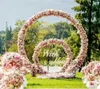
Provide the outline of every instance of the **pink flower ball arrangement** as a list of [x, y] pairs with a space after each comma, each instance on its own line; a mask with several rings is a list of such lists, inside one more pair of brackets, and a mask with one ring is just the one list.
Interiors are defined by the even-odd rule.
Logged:
[[8, 52], [6, 53], [2, 56], [1, 61], [2, 65], [1, 63], [2, 66], [0, 70], [0, 89], [25, 89], [23, 88], [27, 85], [26, 80], [24, 76], [24, 75], [23, 71], [22, 73], [23, 67], [25, 72], [27, 71], [25, 67], [24, 69], [24, 60], [25, 60], [20, 54], [12, 52]]
[[96, 61], [92, 61], [94, 62], [90, 62], [87, 66], [83, 67], [82, 72], [83, 76], [84, 74], [83, 81], [86, 85], [88, 88], [93, 89], [100, 89], [98, 88], [100, 85], [100, 62]]
[[12, 70], [11, 72], [6, 72], [4, 76], [1, 81], [2, 83], [0, 87], [0, 89], [21, 89], [19, 88], [23, 85], [24, 81], [24, 78], [22, 74], [20, 72]]
[[2, 64], [2, 68], [6, 71], [8, 71], [12, 69], [19, 69], [23, 66], [23, 62], [24, 58], [20, 55], [17, 53], [12, 52], [8, 52], [3, 55], [1, 60]]

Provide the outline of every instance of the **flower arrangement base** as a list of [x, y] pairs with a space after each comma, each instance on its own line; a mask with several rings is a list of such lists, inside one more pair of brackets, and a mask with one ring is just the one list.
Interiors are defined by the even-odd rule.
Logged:
[[64, 73], [66, 72], [62, 73], [58, 72], [60, 73], [50, 73], [41, 75], [36, 78], [47, 78], [51, 79], [60, 78], [75, 78], [75, 74], [69, 73]]
[[44, 70], [43, 69], [40, 65], [41, 64], [33, 64], [32, 67], [31, 72], [32, 76], [34, 76], [35, 78], [36, 74], [47, 74], [48, 72]]

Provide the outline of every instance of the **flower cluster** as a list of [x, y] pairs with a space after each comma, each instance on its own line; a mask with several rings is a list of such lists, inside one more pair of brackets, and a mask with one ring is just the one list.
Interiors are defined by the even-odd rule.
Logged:
[[32, 67], [31, 72], [32, 76], [36, 76], [36, 74], [47, 74], [48, 72], [43, 69], [42, 66], [41, 66], [38, 64], [33, 64]]
[[[2, 59], [1, 62], [2, 62], [2, 67], [5, 71], [9, 71], [13, 69], [17, 69], [17, 70], [20, 70], [24, 75], [30, 72], [30, 69], [28, 69], [31, 66], [28, 64], [28, 62], [26, 62], [27, 60], [25, 60], [25, 58], [21, 56], [20, 54], [17, 53], [14, 53], [14, 52], [8, 52], [6, 53], [2, 56]], [[26, 67], [26, 66], [28, 66]], [[28, 67], [28, 68], [27, 67]]]
[[60, 78], [74, 78], [76, 76], [72, 73], [68, 73], [64, 72], [65, 73], [58, 72], [60, 73], [49, 73], [45, 75], [41, 75], [36, 78], [47, 78], [51, 79]]
[[21, 69], [23, 68], [23, 64], [24, 58], [20, 55], [17, 53], [11, 52], [7, 52], [9, 53], [5, 53], [2, 57], [1, 59], [2, 65], [1, 63], [2, 66], [0, 70], [0, 89], [20, 89], [23, 85], [25, 81], [25, 79]]
[[88, 87], [93, 87], [93, 89], [97, 89], [95, 88], [100, 89], [100, 63], [97, 61], [92, 61], [94, 62], [90, 62], [87, 66], [83, 67], [82, 72], [83, 76], [84, 74], [83, 81], [86, 85]]
[[[86, 33], [82, 25], [71, 17], [70, 15], [62, 11], [50, 9], [39, 13], [35, 15], [26, 22], [19, 32], [18, 37], [18, 50], [20, 54], [24, 56], [24, 57], [28, 59], [27, 54], [26, 56], [26, 52], [24, 48], [24, 43], [25, 35], [29, 27], [37, 20], [42, 17], [47, 16], [51, 16], [51, 15], [60, 17], [65, 18], [70, 21], [73, 26], [75, 26], [78, 31], [79, 36], [80, 34], [81, 42], [81, 46], [79, 54], [76, 58], [75, 61], [76, 61], [76, 65], [72, 68], [71, 67], [72, 71], [78, 69], [82, 64], [86, 56], [87, 52], [88, 41]], [[36, 53], [35, 57], [37, 59], [36, 57], [38, 57], [38, 53]], [[44, 41], [43, 45], [47, 44], [45, 42]], [[38, 62], [38, 60], [35, 61]], [[72, 64], [74, 64], [73, 61]]]
[[62, 46], [64, 48], [65, 52], [67, 55], [66, 61], [62, 69], [64, 72], [65, 70], [72, 61], [73, 56], [70, 48], [68, 44], [66, 43], [65, 42], [65, 41], [58, 39], [47, 39], [49, 40], [45, 40], [39, 43], [35, 48], [34, 55], [33, 53], [33, 58], [34, 64], [35, 64], [39, 67], [36, 67], [36, 70], [38, 68], [38, 71], [40, 67], [40, 70], [43, 70], [40, 66], [39, 62], [38, 57], [40, 53], [41, 48], [47, 46], [51, 44], [54, 44]]
[[22, 65], [23, 67], [23, 62], [24, 58], [17, 53], [9, 52], [5, 53], [2, 57], [2, 61], [1, 59], [2, 64], [2, 68], [6, 71], [8, 71], [14, 69], [19, 69], [17, 70], [21, 69]]
[[5, 74], [1, 81], [3, 83], [0, 87], [0, 89], [18, 89], [23, 85], [24, 81], [24, 80], [23, 76], [20, 72], [16, 71], [13, 70], [13, 71], [5, 73]]

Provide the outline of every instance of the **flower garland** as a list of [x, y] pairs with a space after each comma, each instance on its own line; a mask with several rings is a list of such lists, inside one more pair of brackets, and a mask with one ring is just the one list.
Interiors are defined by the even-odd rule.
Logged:
[[79, 54], [76, 58], [71, 64], [72, 66], [73, 64], [73, 67], [69, 66], [71, 67], [70, 70], [71, 71], [75, 71], [82, 65], [87, 53], [88, 40], [87, 37], [86, 33], [84, 29], [81, 24], [80, 24], [75, 20], [68, 14], [62, 11], [58, 10], [49, 9], [49, 10], [44, 11], [39, 13], [35, 15], [26, 22], [19, 32], [18, 37], [18, 52], [22, 55], [27, 59], [28, 59], [27, 54], [26, 56], [26, 52], [24, 48], [24, 43], [25, 35], [29, 27], [37, 20], [42, 17], [47, 16], [53, 16], [51, 15], [61, 17], [66, 19], [70, 21], [72, 25], [76, 27], [78, 31], [79, 36], [80, 34], [81, 42], [81, 46]]
[[86, 85], [88, 88], [93, 89], [100, 89], [100, 62], [96, 61], [92, 61], [94, 62], [90, 62], [87, 66], [83, 67], [82, 72], [83, 76], [84, 74], [83, 81]]
[[[44, 47], [45, 47], [51, 44], [54, 44], [62, 46], [64, 50], [67, 55], [66, 62], [65, 62], [63, 67], [62, 68], [63, 71], [65, 71], [65, 70], [72, 61], [73, 57], [71, 50], [68, 44], [63, 41], [64, 40], [56, 39], [47, 39], [49, 40], [45, 40], [39, 43], [35, 48], [33, 56], [33, 60], [35, 65], [38, 65], [34, 68], [37, 69], [43, 71], [42, 67], [40, 65], [38, 57], [40, 53], [41, 48]], [[38, 68], [36, 68], [36, 67], [37, 67]], [[39, 72], [39, 71], [38, 70], [38, 72]]]

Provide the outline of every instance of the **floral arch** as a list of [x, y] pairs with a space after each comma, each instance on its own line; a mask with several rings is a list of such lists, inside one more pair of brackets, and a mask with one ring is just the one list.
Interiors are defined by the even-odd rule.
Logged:
[[78, 31], [79, 36], [80, 34], [81, 42], [81, 46], [79, 54], [75, 59], [75, 61], [74, 59], [70, 65], [69, 65], [67, 69], [63, 69], [67, 71], [66, 72], [76, 73], [76, 71], [83, 63], [86, 56], [87, 52], [88, 41], [86, 33], [82, 25], [74, 19], [68, 14], [65, 12], [58, 10], [48, 9], [50, 10], [46, 10], [39, 13], [35, 15], [26, 21], [26, 22], [19, 32], [18, 37], [18, 50], [19, 54], [20, 54], [26, 58], [27, 59], [26, 62], [29, 62], [28, 58], [26, 54], [26, 52], [24, 48], [24, 43], [25, 35], [27, 31], [30, 26], [31, 25], [40, 18], [46, 16], [55, 16], [64, 18], [70, 21], [73, 26], [75, 26]]
[[71, 50], [69, 46], [64, 40], [56, 39], [50, 39], [42, 41], [35, 47], [33, 57], [34, 65], [37, 66], [39, 66], [37, 67], [41, 69], [37, 69], [42, 71], [43, 70], [41, 66], [40, 65], [38, 57], [40, 53], [41, 49], [42, 48], [51, 44], [59, 45], [63, 47], [64, 50], [67, 55], [66, 61], [65, 62], [62, 68], [62, 69], [66, 69], [71, 62], [72, 62], [73, 56]]

